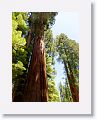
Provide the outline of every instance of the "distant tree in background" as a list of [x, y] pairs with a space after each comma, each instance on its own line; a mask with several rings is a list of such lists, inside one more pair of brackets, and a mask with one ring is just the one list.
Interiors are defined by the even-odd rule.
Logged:
[[73, 102], [71, 91], [69, 86], [68, 81], [69, 80], [65, 79], [65, 84], [62, 84], [60, 81], [59, 86], [60, 96], [61, 102]]
[[61, 102], [65, 102], [65, 87], [60, 81], [59, 86], [60, 96]]
[[59, 61], [61, 60], [64, 65], [65, 70], [68, 80], [68, 81], [72, 95], [73, 100], [74, 102], [78, 102], [79, 100], [79, 85], [78, 87], [79, 83], [79, 47], [78, 43], [77, 43], [73, 40], [69, 39], [65, 34], [61, 33], [58, 37], [57, 35], [56, 42], [56, 48], [59, 54]]

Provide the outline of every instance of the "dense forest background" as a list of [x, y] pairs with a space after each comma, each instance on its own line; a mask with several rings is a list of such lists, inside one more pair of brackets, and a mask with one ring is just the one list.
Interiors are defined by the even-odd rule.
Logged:
[[[58, 34], [54, 40], [53, 35], [53, 33], [51, 29], [55, 23], [56, 21], [56, 16], [59, 14], [56, 12], [13, 12], [12, 15], [12, 101], [15, 102], [79, 102], [79, 45], [76, 41], [71, 39], [66, 35], [63, 33]], [[57, 56], [57, 61], [62, 63], [64, 66], [64, 84], [60, 82], [58, 88], [56, 87], [56, 83], [55, 79], [57, 72], [54, 66], [56, 63], [55, 64], [55, 59]]]

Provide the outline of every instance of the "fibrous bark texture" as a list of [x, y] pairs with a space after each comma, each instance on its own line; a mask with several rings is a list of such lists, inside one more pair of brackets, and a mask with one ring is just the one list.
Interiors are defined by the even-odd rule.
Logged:
[[46, 67], [45, 52], [44, 42], [42, 37], [37, 37], [37, 39], [35, 39], [33, 47], [32, 55], [30, 64], [28, 72], [28, 78], [26, 84], [26, 85], [24, 93], [24, 101], [27, 102], [47, 102], [48, 94], [48, 89], [46, 75]]

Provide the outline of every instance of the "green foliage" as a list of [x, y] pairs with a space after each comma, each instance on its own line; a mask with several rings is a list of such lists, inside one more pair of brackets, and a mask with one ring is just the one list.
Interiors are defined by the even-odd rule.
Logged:
[[51, 102], [60, 102], [60, 99], [59, 94], [57, 88], [56, 90], [55, 81], [53, 80], [49, 80], [48, 83], [48, 93], [49, 91], [48, 98], [49, 98], [48, 101]]
[[49, 29], [47, 31], [46, 30], [44, 34], [45, 38], [44, 40], [45, 42], [46, 56], [46, 70], [48, 78], [49, 79], [51, 80], [55, 78], [55, 74], [56, 72], [53, 66], [55, 62], [54, 60], [55, 48], [54, 50], [55, 44], [54, 43], [52, 31]]
[[[15, 21], [17, 24], [17, 28], [18, 31], [22, 31], [22, 34], [25, 34], [25, 31], [28, 30], [29, 27], [27, 26], [27, 22], [26, 22], [28, 18], [28, 13], [24, 12], [13, 12], [12, 15], [13, 24]], [[16, 29], [14, 26], [13, 25], [13, 29]]]
[[73, 102], [72, 95], [71, 93], [69, 84], [67, 78], [65, 81], [65, 86], [64, 84], [65, 88], [64, 86], [65, 90], [65, 99], [64, 97], [65, 101], [66, 102]]
[[73, 102], [72, 96], [68, 82], [67, 78], [65, 81], [65, 84], [62, 84], [60, 81], [59, 86], [59, 90], [60, 94], [61, 102]]
[[24, 35], [24, 30], [25, 32], [28, 28], [27, 24], [26, 23], [27, 17], [27, 13], [17, 12], [13, 12], [12, 15], [12, 77], [13, 87], [15, 91], [16, 89], [17, 91], [17, 95], [19, 91], [20, 94], [21, 90], [20, 92], [18, 88], [18, 91], [17, 88], [17, 86], [21, 86], [21, 84], [20, 83], [23, 78], [24, 80], [25, 75], [22, 75], [25, 73], [26, 69], [25, 63], [26, 65], [27, 63], [26, 59], [27, 55], [27, 52], [25, 48], [27, 47], [25, 47], [26, 43], [26, 39], [22, 36]]
[[56, 49], [59, 54], [59, 56], [58, 60], [63, 62], [64, 64], [64, 60], [68, 67], [67, 61], [70, 63], [71, 67], [71, 68], [76, 79], [76, 83], [78, 81], [79, 73], [79, 44], [74, 41], [76, 40], [72, 40], [68, 38], [65, 34], [61, 33], [60, 35], [56, 37]]
[[[23, 36], [23, 32], [25, 29], [26, 28], [27, 28], [26, 22], [23, 20], [23, 15], [26, 13], [18, 13], [14, 12], [16, 13], [12, 13], [12, 46], [13, 50], [17, 52], [18, 51], [20, 50], [20, 52], [24, 52], [25, 44], [26, 44], [26, 40]], [[18, 20], [18, 17], [21, 16], [21, 19]], [[21, 30], [19, 29], [22, 28]]]
[[[53, 35], [52, 30], [49, 29], [44, 32], [44, 36], [45, 48], [47, 48], [46, 51], [46, 53], [48, 53], [50, 57], [51, 55], [53, 59], [56, 54], [56, 53], [55, 44], [56, 46], [54, 39], [53, 40]], [[52, 65], [54, 62], [53, 60], [53, 62]]]
[[59, 89], [61, 102], [65, 102], [65, 88], [60, 81], [59, 85]]
[[[16, 76], [20, 75], [24, 72], [22, 71], [25, 70], [25, 67], [23, 67], [23, 63], [20, 61], [19, 60], [17, 64], [12, 63], [14, 64], [12, 65], [13, 73], [13, 77]], [[19, 72], [18, 73], [18, 71], [19, 71]], [[16, 73], [17, 73], [17, 74], [16, 75]]]
[[60, 102], [60, 99], [58, 91], [55, 85], [55, 80], [54, 82], [56, 72], [53, 65], [54, 65], [55, 61], [54, 60], [54, 55], [56, 51], [55, 50], [55, 43], [54, 43], [52, 31], [49, 29], [46, 31], [45, 32], [45, 36], [44, 34], [45, 38], [44, 40], [45, 42], [46, 56], [46, 70], [48, 82], [48, 101], [51, 102]]
[[53, 67], [52, 62], [52, 58], [51, 57], [47, 57], [46, 55], [46, 68], [48, 83], [48, 99], [49, 97], [48, 101], [51, 102], [55, 102], [53, 101], [57, 102], [61, 101], [60, 100], [58, 91], [55, 85], [55, 80], [54, 82], [55, 74], [55, 69]]
[[[55, 12], [34, 12], [29, 14], [31, 15], [31, 16], [29, 20], [30, 21], [35, 24], [37, 23], [38, 26], [40, 22], [42, 20], [43, 20], [44, 26], [46, 29], [45, 30], [51, 27], [55, 22], [55, 16], [59, 13]], [[40, 20], [40, 18], [41, 18], [41, 19]]]

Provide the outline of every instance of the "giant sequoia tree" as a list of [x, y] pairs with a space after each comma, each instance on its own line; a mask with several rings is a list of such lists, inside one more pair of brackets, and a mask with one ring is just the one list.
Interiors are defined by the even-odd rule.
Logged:
[[69, 39], [66, 35], [62, 33], [62, 35], [61, 33], [58, 37], [57, 35], [56, 42], [57, 47], [56, 47], [59, 54], [59, 58], [62, 62], [64, 64], [65, 70], [67, 76], [71, 91], [73, 100], [74, 102], [78, 102], [79, 100], [79, 92], [78, 87], [79, 77], [78, 79], [79, 73], [79, 47], [78, 43], [77, 43], [73, 40]]
[[28, 74], [26, 83], [24, 93], [24, 101], [29, 102], [47, 102], [48, 100], [48, 86], [46, 74], [46, 62], [45, 53], [44, 36], [44, 31], [45, 31], [47, 27], [49, 27], [53, 24], [55, 19], [54, 18], [56, 14], [57, 13], [48, 13], [42, 12], [38, 13], [30, 13], [30, 16], [29, 21], [30, 27], [29, 34], [27, 42], [27, 48], [33, 39], [33, 47], [32, 54], [28, 71]]

